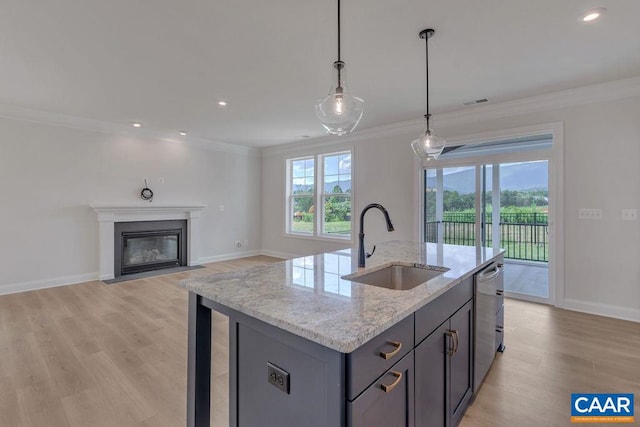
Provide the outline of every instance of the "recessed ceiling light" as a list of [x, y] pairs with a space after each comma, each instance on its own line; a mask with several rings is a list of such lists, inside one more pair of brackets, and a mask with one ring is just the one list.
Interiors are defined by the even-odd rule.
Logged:
[[228, 101], [221, 100], [219, 102], [218, 100], [218, 105], [224, 107], [228, 105], [227, 102]]
[[187, 132], [185, 131], [181, 131], [180, 130], [179, 135], [184, 136], [188, 135], [187, 134]]
[[136, 128], [140, 128], [142, 126], [141, 123], [137, 122], [134, 122], [133, 121], [132, 126]]
[[603, 15], [606, 11], [606, 9], [604, 8], [598, 8], [587, 11], [579, 19], [583, 22], [591, 22], [597, 19]]

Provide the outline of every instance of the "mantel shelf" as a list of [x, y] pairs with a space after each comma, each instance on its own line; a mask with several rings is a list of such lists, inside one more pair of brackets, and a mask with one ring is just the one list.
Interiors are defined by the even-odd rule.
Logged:
[[155, 212], [162, 211], [160, 212], [179, 211], [201, 211], [208, 206], [204, 204], [164, 205], [156, 205], [148, 203], [146, 204], [127, 205], [121, 204], [93, 204], [89, 206], [97, 213], [116, 213], [123, 212], [121, 213], [142, 212]]

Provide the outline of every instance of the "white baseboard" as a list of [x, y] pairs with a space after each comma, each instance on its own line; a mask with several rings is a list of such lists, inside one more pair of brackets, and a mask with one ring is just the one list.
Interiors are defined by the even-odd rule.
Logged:
[[0, 295], [10, 294], [35, 290], [81, 283], [99, 280], [99, 272], [91, 273], [76, 275], [59, 277], [50, 279], [45, 279], [33, 281], [17, 283], [5, 285], [0, 285]]
[[199, 264], [202, 264], [216, 262], [229, 260], [247, 257], [254, 256], [262, 255], [262, 250], [250, 250], [252, 251], [247, 251], [230, 253], [226, 254], [203, 257], [199, 257]]
[[261, 254], [262, 255], [279, 258], [284, 259], [291, 259], [299, 257], [301, 255], [291, 254], [283, 252], [268, 250], [263, 250], [262, 249]]
[[592, 314], [638, 322], [640, 322], [640, 309], [630, 308], [579, 300], [567, 298], [565, 298], [563, 303], [560, 308]]
[[[25, 282], [15, 283], [4, 285], [0, 285], [0, 295], [4, 295], [42, 289], [69, 285], [99, 280], [104, 280], [113, 279], [113, 275], [102, 278], [98, 272], [84, 274], [59, 277]], [[213, 262], [222, 261], [253, 256], [263, 255], [261, 250], [248, 251], [225, 254], [206, 257], [201, 257], [196, 265]]]

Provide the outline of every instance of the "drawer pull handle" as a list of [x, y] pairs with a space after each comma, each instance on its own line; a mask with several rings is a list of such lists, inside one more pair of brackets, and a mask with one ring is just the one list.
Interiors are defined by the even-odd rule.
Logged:
[[382, 390], [386, 393], [388, 393], [394, 389], [400, 382], [402, 378], [402, 374], [401, 372], [393, 371], [389, 371], [389, 373], [395, 377], [396, 377], [396, 379], [393, 383], [389, 385], [381, 384], [381, 386]]
[[381, 351], [380, 356], [386, 360], [390, 359], [394, 356], [400, 351], [402, 347], [402, 343], [398, 341], [389, 341], [389, 344], [393, 345], [396, 348], [390, 352], [386, 353]]

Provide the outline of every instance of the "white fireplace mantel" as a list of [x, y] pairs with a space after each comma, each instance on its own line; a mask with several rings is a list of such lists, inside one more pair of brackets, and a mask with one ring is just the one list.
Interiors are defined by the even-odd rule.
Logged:
[[199, 242], [199, 221], [202, 210], [208, 205], [199, 204], [179, 205], [117, 205], [95, 204], [90, 206], [96, 212], [99, 225], [99, 258], [100, 280], [114, 279], [114, 223], [119, 222], [144, 221], [177, 220], [186, 219], [188, 232], [187, 247], [187, 262], [189, 266], [200, 265]]

